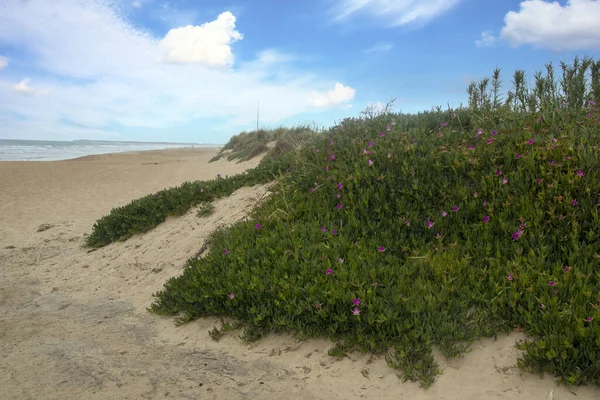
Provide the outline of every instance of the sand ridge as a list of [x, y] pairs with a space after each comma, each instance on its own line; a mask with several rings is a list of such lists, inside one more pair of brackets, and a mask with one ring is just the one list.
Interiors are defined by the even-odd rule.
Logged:
[[[519, 354], [513, 344], [524, 337], [519, 333], [478, 341], [464, 358], [449, 360], [435, 354], [445, 372], [428, 391], [410, 383], [403, 383], [381, 356], [353, 353], [341, 360], [326, 355], [331, 343], [323, 339], [300, 340], [292, 335], [271, 335], [256, 343], [243, 343], [233, 331], [216, 343], [207, 332], [220, 321], [209, 317], [176, 328], [172, 319], [147, 313], [153, 295], [170, 277], [179, 276], [187, 259], [197, 253], [213, 230], [244, 218], [267, 192], [269, 184], [240, 189], [230, 197], [216, 201], [214, 215], [199, 219], [194, 209], [181, 217], [171, 218], [152, 231], [94, 251], [81, 247], [95, 219], [138, 197], [191, 180], [233, 174], [258, 164], [258, 160], [237, 164], [223, 160], [208, 164], [216, 150], [182, 149], [138, 153], [92, 156], [70, 161], [32, 163], [0, 162], [0, 381], [0, 399], [363, 399], [545, 399], [553, 389], [553, 399], [599, 399], [600, 391], [594, 387], [568, 388], [555, 384], [552, 378], [524, 374], [513, 367]], [[48, 228], [37, 232], [43, 223]]]

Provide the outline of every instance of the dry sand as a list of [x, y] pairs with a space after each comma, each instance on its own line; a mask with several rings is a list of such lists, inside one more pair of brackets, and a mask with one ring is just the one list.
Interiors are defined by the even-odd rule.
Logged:
[[[169, 277], [180, 275], [186, 259], [196, 253], [212, 229], [242, 219], [268, 189], [266, 185], [240, 189], [229, 198], [217, 201], [214, 215], [200, 220], [193, 209], [183, 217], [170, 219], [149, 233], [91, 252], [81, 246], [96, 219], [137, 197], [190, 180], [214, 178], [216, 174], [232, 174], [256, 165], [257, 161], [239, 164], [222, 161], [206, 164], [215, 150], [188, 149], [128, 154], [92, 156], [70, 161], [30, 163], [20, 162], [0, 162], [0, 399], [360, 399], [546, 399], [553, 389], [553, 399], [600, 399], [600, 390], [593, 388], [568, 388], [556, 385], [552, 378], [523, 374], [513, 367], [519, 355], [513, 344], [523, 338], [517, 333], [494, 340], [480, 340], [466, 357], [447, 361], [441, 356], [437, 357], [445, 372], [428, 391], [401, 380], [382, 358], [354, 353], [340, 361], [326, 354], [331, 344], [325, 340], [300, 341], [290, 335], [272, 335], [254, 344], [243, 343], [234, 332], [215, 343], [206, 332], [219, 321], [207, 318], [176, 328], [172, 319], [147, 313], [153, 295]], [[49, 224], [52, 228], [37, 232], [41, 224]]]

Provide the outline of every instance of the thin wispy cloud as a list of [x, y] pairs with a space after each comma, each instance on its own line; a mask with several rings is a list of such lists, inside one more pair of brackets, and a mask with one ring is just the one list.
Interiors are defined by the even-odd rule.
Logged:
[[6, 57], [0, 56], [0, 71], [8, 66], [8, 59]]
[[481, 33], [481, 38], [475, 41], [476, 46], [481, 48], [484, 47], [490, 47], [494, 45], [496, 43], [497, 39], [492, 33], [491, 31], [486, 31]]
[[338, 0], [333, 10], [335, 20], [338, 21], [344, 20], [358, 13], [365, 13], [383, 20], [389, 26], [399, 26], [414, 23], [425, 23], [444, 14], [462, 2], [462, 0]]
[[539, 48], [547, 48], [556, 51], [590, 49], [600, 50], [600, 0], [569, 0], [563, 5], [557, 2], [549, 2], [538, 0], [528, 0], [520, 3], [520, 11], [509, 11], [504, 18], [504, 26], [501, 31], [501, 36], [505, 41], [514, 46], [529, 44]]
[[35, 97], [44, 95], [49, 94], [47, 90], [33, 89], [29, 84], [32, 80], [28, 78], [24, 78], [18, 83], [12, 86], [12, 90], [23, 95]]
[[389, 51], [393, 49], [394, 45], [391, 43], [378, 43], [371, 47], [364, 50], [365, 53], [384, 53]]

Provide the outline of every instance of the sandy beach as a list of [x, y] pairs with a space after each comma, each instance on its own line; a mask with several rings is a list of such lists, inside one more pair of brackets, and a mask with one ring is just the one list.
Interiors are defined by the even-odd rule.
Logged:
[[235, 174], [258, 164], [258, 159], [238, 164], [224, 160], [208, 164], [216, 149], [179, 149], [127, 154], [89, 156], [73, 160], [49, 162], [0, 162], [0, 380], [0, 399], [414, 399], [418, 400], [451, 399], [600, 399], [600, 389], [589, 387], [567, 387], [556, 384], [553, 378], [522, 373], [515, 366], [519, 353], [513, 345], [524, 337], [519, 333], [478, 341], [465, 357], [449, 360], [435, 354], [444, 372], [427, 391], [398, 377], [398, 372], [388, 367], [383, 357], [354, 353], [341, 360], [326, 355], [331, 343], [323, 339], [300, 340], [291, 335], [271, 335], [257, 343], [247, 344], [238, 339], [239, 332], [231, 332], [216, 343], [207, 332], [220, 321], [212, 317], [176, 327], [173, 319], [150, 314], [146, 309], [152, 302], [152, 294], [160, 290], [166, 280], [180, 274], [187, 259], [197, 253], [212, 230], [242, 220], [265, 194], [269, 184], [240, 189], [228, 198], [216, 201], [214, 215], [199, 219], [194, 208], [182, 217], [171, 218], [150, 232], [94, 251], [81, 247], [96, 219], [140, 196], [189, 181]]

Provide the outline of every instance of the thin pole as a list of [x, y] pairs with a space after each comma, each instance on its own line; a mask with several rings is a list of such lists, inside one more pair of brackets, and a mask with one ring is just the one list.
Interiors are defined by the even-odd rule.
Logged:
[[257, 105], [257, 125], [256, 130], [258, 133], [259, 125], [259, 106], [260, 102], [258, 102]]

